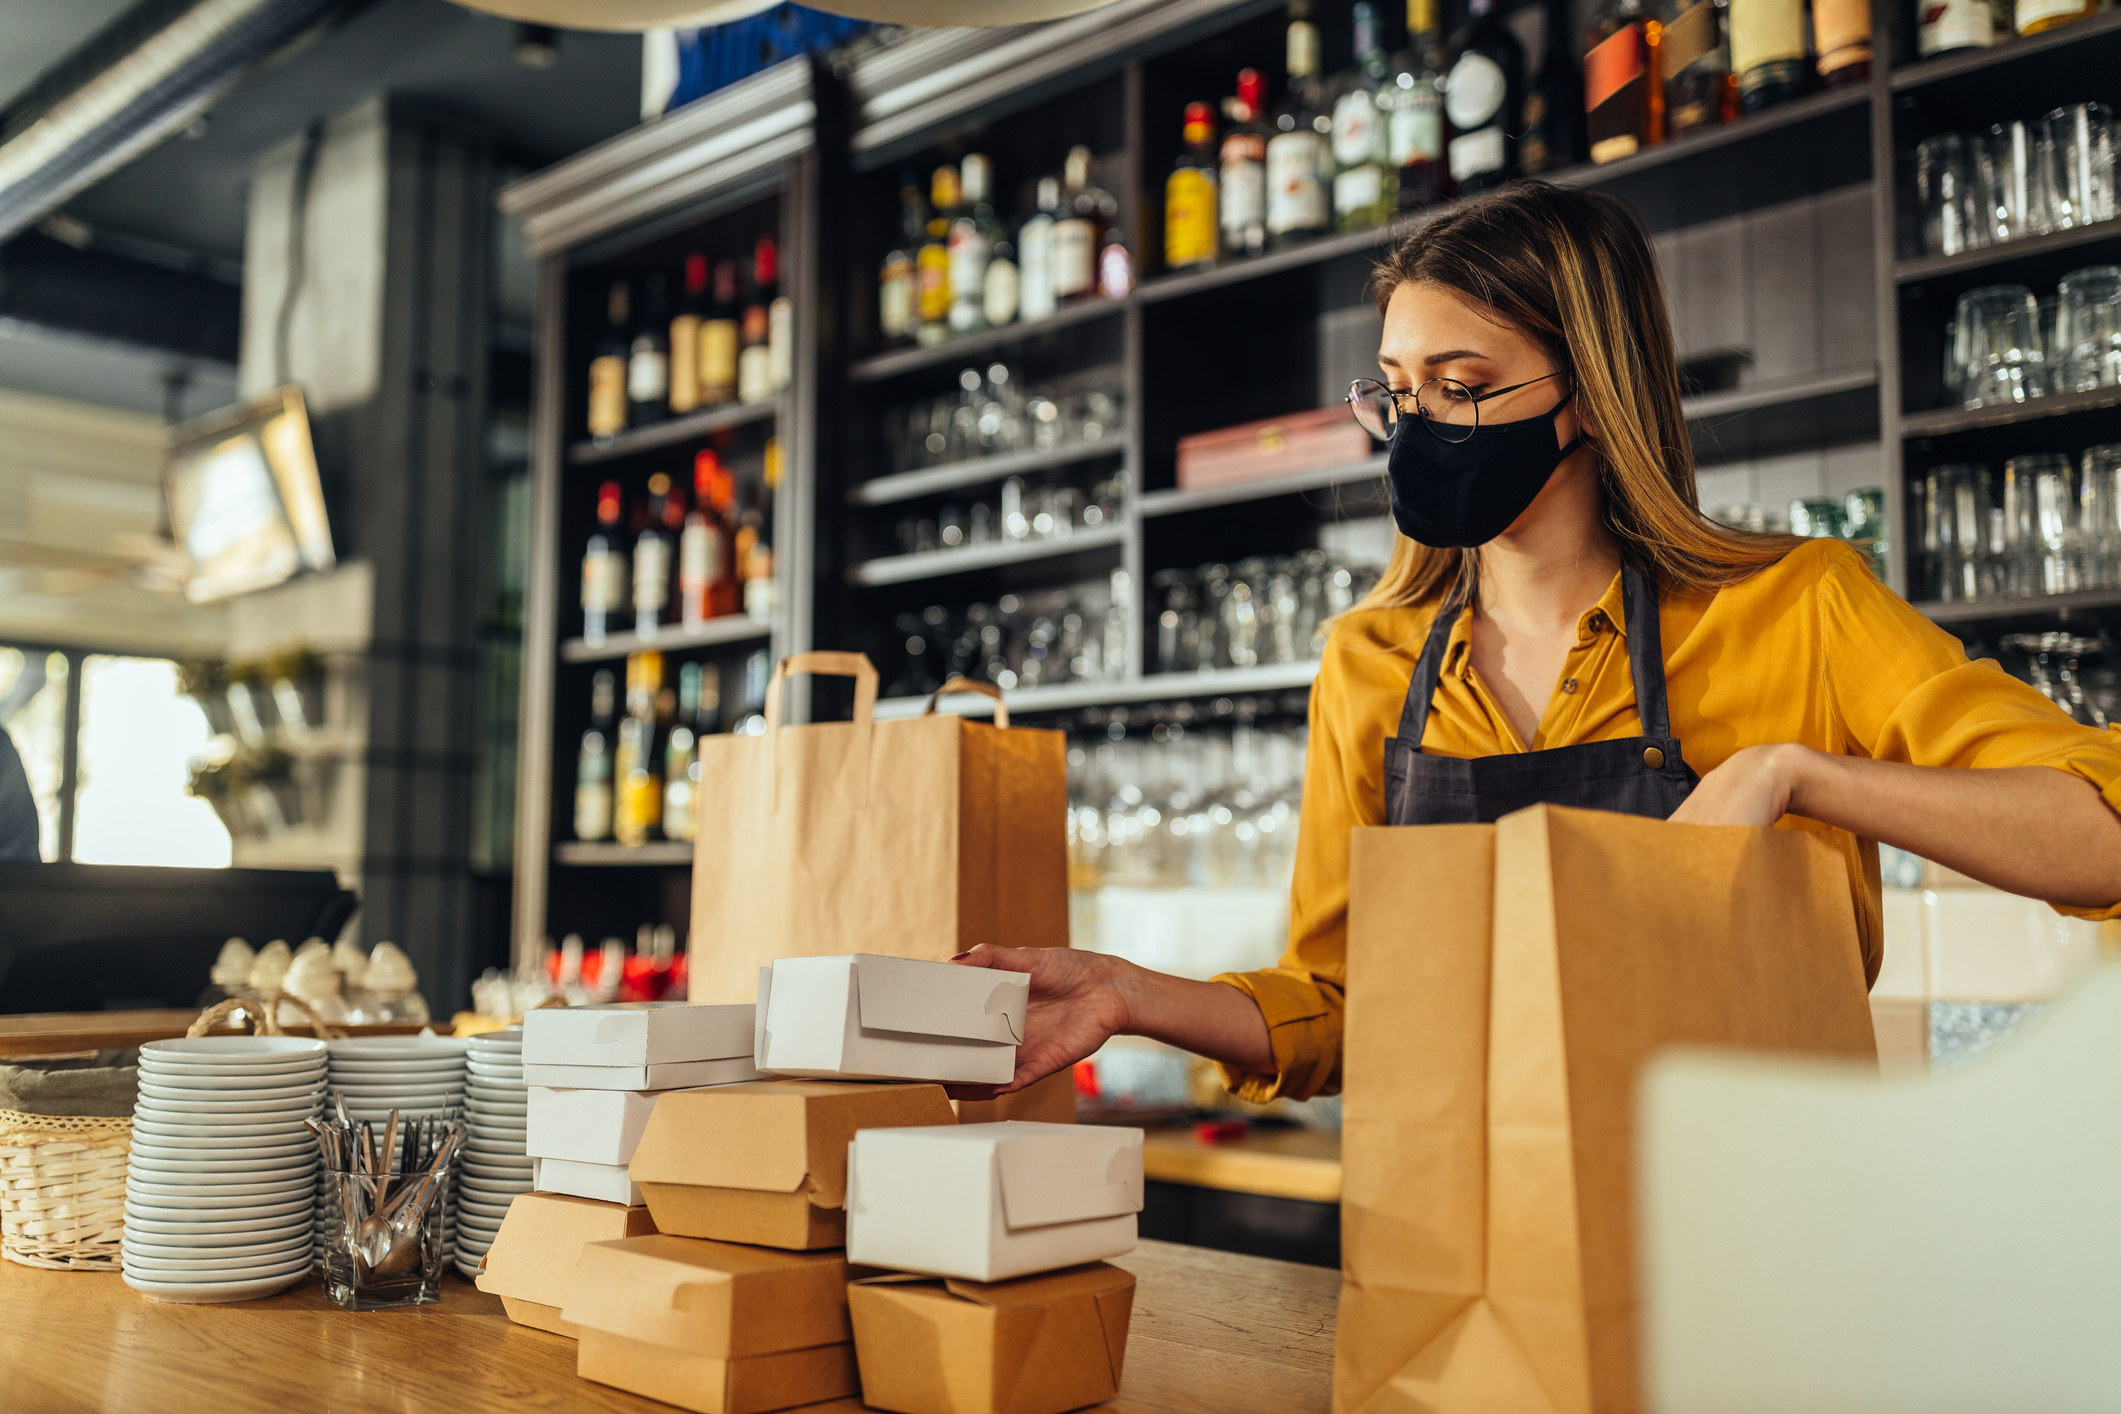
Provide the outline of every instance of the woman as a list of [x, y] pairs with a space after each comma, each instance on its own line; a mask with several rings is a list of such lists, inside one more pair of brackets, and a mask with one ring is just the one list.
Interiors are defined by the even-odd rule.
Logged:
[[1242, 1098], [1303, 1097], [1338, 1089], [1350, 827], [1486, 821], [1539, 801], [1631, 812], [1699, 825], [1782, 825], [1824, 835], [1847, 860], [1868, 978], [1875, 981], [1883, 947], [1876, 840], [2086, 918], [2121, 914], [2121, 740], [2081, 725], [1911, 610], [1842, 543], [1730, 532], [1700, 515], [1668, 319], [1649, 243], [1627, 207], [1604, 194], [1523, 183], [1461, 206], [1400, 243], [1377, 272], [1385, 382], [1351, 389], [1358, 417], [1390, 439], [1388, 479], [1400, 538], [1377, 588], [1334, 625], [1315, 684], [1288, 953], [1278, 968], [1195, 983], [1092, 953], [979, 947], [960, 961], [1030, 972], [1033, 1001], [1014, 1089], [1090, 1054], [1114, 1033], [1142, 1034], [1215, 1059]]

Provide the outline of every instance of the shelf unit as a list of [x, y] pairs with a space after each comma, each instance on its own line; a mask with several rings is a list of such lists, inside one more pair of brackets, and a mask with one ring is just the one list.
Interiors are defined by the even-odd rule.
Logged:
[[576, 663], [621, 661], [635, 651], [650, 647], [666, 653], [727, 645], [765, 643], [772, 637], [772, 624], [741, 616], [728, 616], [709, 620], [696, 626], [671, 625], [661, 628], [651, 639], [632, 632], [609, 634], [595, 645], [583, 638], [571, 638], [560, 643], [559, 654], [561, 662]]
[[[1010, 692], [1018, 719], [1305, 691], [1315, 663], [1185, 675], [1155, 672], [1149, 587], [1158, 570], [1312, 548], [1340, 523], [1384, 515], [1383, 457], [1241, 486], [1179, 489], [1174, 454], [1183, 435], [1328, 404], [1375, 354], [1363, 279], [1378, 254], [1435, 213], [1201, 270], [1161, 271], [1162, 178], [1176, 155], [1182, 101], [1223, 91], [1241, 63], [1277, 72], [1285, 5], [1275, 0], [1119, 0], [1089, 14], [1029, 27], [920, 31], [831, 73], [799, 61], [754, 77], [512, 188], [502, 203], [521, 218], [544, 268], [532, 585], [527, 615], [516, 924], [520, 936], [585, 924], [565, 912], [613, 878], [629, 889], [680, 893], [690, 846], [629, 850], [567, 843], [563, 803], [589, 672], [640, 645], [620, 635], [593, 649], [573, 635], [577, 545], [567, 538], [596, 479], [675, 465], [712, 438], [781, 436], [789, 475], [776, 503], [780, 609], [770, 626], [729, 621], [657, 636], [659, 649], [707, 655], [851, 648], [869, 651], [892, 683], [895, 622], [905, 614], [1124, 572], [1133, 598], [1122, 658], [1106, 678]], [[1868, 84], [1824, 92], [1611, 163], [1549, 174], [1621, 195], [1661, 241], [1828, 195], [1867, 204], [1871, 261], [1866, 341], [1756, 368], [1689, 393], [1683, 408], [1703, 459], [1774, 458], [1876, 439], [1897, 548], [1920, 543], [1905, 487], [1937, 462], [2000, 455], [2009, 441], [2121, 440], [2121, 397], [2087, 393], [1976, 413], [1941, 406], [1936, 337], [1958, 291], [1992, 279], [2035, 280], [2121, 254], [2121, 221], [1943, 259], [1922, 256], [1913, 243], [1908, 165], [1916, 141], [2087, 98], [2121, 99], [2121, 13], [1992, 49], [1918, 64], [1879, 64]], [[796, 384], [772, 403], [674, 420], [600, 444], [581, 441], [576, 407], [584, 284], [698, 231], [758, 208], [777, 211], [786, 286], [799, 302]], [[1013, 221], [1028, 209], [1031, 182], [1078, 140], [1090, 143], [1141, 270], [1131, 294], [1069, 306], [1047, 319], [926, 346], [881, 349], [875, 334], [874, 270], [895, 229], [897, 176], [980, 150], [995, 162], [998, 214]], [[950, 392], [960, 369], [998, 361], [1059, 390], [1109, 386], [1123, 393], [1126, 417], [1097, 445], [899, 471], [882, 455], [881, 421], [892, 406]], [[890, 553], [895, 522], [994, 494], [1010, 476], [1087, 486], [1118, 473], [1129, 492], [1118, 522], [1063, 539], [904, 555]], [[2107, 621], [2121, 596], [1918, 605], [1936, 621], [1973, 636], [2003, 624]], [[1317, 0], [1328, 71], [1347, 63], [1349, 0]], [[886, 721], [919, 713], [924, 697], [881, 700]], [[788, 694], [791, 721], [813, 715], [801, 681]], [[1907, 556], [1895, 553], [1888, 577], [1909, 592]], [[957, 696], [942, 711], [982, 712], [982, 699]], [[817, 692], [816, 715], [835, 709], [829, 686]]]

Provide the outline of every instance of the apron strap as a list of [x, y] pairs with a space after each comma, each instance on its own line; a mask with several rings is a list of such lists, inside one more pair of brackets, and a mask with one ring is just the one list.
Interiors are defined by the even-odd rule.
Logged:
[[1423, 650], [1417, 662], [1404, 703], [1397, 737], [1419, 754], [1433, 695], [1440, 679], [1441, 667], [1448, 642], [1464, 607], [1446, 603], [1437, 613]]
[[1669, 738], [1670, 722], [1657, 595], [1647, 575], [1631, 559], [1622, 564], [1623, 605], [1632, 679], [1645, 737]]

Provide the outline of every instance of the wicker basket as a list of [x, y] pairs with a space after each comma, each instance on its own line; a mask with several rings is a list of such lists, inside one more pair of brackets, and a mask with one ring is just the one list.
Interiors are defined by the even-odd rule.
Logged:
[[132, 1122], [130, 1118], [38, 1116], [0, 1108], [0, 1256], [23, 1265], [64, 1270], [118, 1271]]

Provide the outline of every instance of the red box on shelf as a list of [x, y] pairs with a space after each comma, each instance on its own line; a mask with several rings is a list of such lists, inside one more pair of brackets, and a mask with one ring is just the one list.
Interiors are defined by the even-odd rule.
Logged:
[[1182, 437], [1177, 446], [1176, 478], [1179, 489], [1202, 489], [1263, 480], [1291, 474], [1361, 464], [1379, 453], [1371, 436], [1355, 422], [1345, 404], [1334, 405]]

